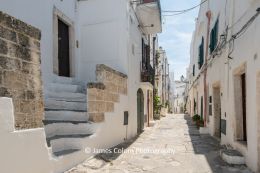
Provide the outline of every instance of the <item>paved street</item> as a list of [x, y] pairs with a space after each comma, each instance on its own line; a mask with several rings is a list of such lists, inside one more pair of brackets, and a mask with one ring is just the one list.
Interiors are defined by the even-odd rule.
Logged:
[[[139, 173], [143, 172], [150, 173], [204, 173], [214, 172], [221, 173], [246, 173], [251, 172], [244, 166], [232, 166], [225, 163], [219, 156], [219, 151], [221, 148], [217, 140], [207, 135], [200, 135], [196, 127], [193, 125], [190, 117], [186, 115], [169, 115], [166, 117], [161, 119], [154, 127], [148, 128], [135, 140], [125, 144], [115, 147], [118, 148], [124, 147], [126, 151], [136, 151], [135, 153], [111, 154], [102, 154], [95, 157], [68, 171], [68, 173], [97, 173], [101, 172], [108, 173]], [[161, 152], [168, 152], [170, 153], [159, 154], [153, 153], [150, 151], [158, 151], [159, 148]], [[151, 149], [149, 150], [141, 150], [142, 149]]]

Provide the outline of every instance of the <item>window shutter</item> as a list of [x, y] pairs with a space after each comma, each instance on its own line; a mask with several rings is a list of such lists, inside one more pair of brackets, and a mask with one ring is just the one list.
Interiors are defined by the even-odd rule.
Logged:
[[193, 66], [193, 76], [195, 76], [195, 63]]
[[204, 39], [202, 36], [202, 41], [200, 46], [199, 47], [199, 64], [198, 62], [199, 66], [199, 70], [201, 68], [204, 63]]

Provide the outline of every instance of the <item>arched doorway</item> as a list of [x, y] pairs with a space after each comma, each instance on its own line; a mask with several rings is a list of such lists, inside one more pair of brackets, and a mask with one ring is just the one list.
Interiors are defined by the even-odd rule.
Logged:
[[138, 134], [142, 133], [142, 132], [144, 128], [144, 95], [142, 89], [138, 89], [137, 94], [137, 132]]

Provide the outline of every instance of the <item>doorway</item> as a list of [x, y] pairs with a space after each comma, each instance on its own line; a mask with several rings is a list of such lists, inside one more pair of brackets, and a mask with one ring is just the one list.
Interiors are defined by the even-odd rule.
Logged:
[[144, 126], [144, 95], [142, 89], [138, 89], [137, 94], [137, 133], [139, 134], [143, 132]]
[[242, 111], [243, 116], [243, 120], [242, 118], [243, 124], [243, 141], [247, 141], [247, 126], [246, 124], [247, 120], [246, 116], [247, 118], [246, 111], [247, 113], [246, 108], [246, 74], [244, 73], [239, 77], [241, 77], [241, 81], [242, 95], [242, 105], [243, 113]]
[[235, 133], [236, 137], [236, 140], [240, 142], [245, 145], [247, 145], [247, 100], [247, 96], [246, 92], [247, 88], [246, 83], [247, 79], [246, 78], [246, 72], [245, 74], [246, 68], [246, 64], [244, 64], [244, 65], [235, 70], [234, 77], [234, 109], [235, 113], [236, 129]]
[[62, 20], [58, 19], [58, 72], [59, 76], [70, 77], [70, 53], [69, 32], [69, 26], [65, 23]]
[[214, 136], [220, 138], [221, 138], [221, 96], [220, 87], [218, 86], [213, 88], [213, 101], [214, 113], [213, 111], [214, 119]]
[[201, 119], [204, 119], [203, 113], [204, 109], [203, 111], [204, 106], [203, 108], [204, 101], [203, 103], [203, 96], [201, 96], [201, 111], [200, 109], [201, 113]]

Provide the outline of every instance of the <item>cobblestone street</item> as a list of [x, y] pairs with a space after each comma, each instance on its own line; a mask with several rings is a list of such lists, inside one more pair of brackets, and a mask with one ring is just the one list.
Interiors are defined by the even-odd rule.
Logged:
[[140, 149], [152, 149], [170, 150], [174, 149], [174, 153], [161, 154], [147, 153], [143, 152], [137, 153], [124, 153], [120, 155], [114, 154], [102, 154], [88, 160], [67, 172], [68, 173], [97, 173], [101, 172], [118, 173], [137, 173], [141, 172], [154, 173], [207, 173], [211, 172], [224, 173], [248, 173], [250, 172], [246, 166], [234, 166], [226, 164], [219, 156], [219, 150], [222, 148], [217, 140], [207, 135], [200, 135], [198, 129], [193, 125], [190, 117], [186, 115], [170, 115], [158, 121], [154, 127], [148, 128], [135, 140], [130, 143], [126, 143], [116, 147], [117, 148], [124, 148], [128, 150], [139, 148]]

